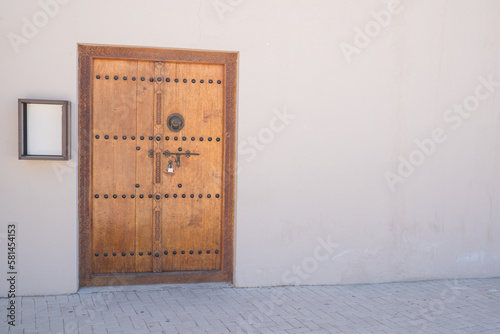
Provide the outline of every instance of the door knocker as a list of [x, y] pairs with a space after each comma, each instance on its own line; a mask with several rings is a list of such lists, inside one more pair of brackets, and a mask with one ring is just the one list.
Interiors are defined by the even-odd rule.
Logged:
[[167, 121], [167, 125], [170, 130], [174, 132], [178, 132], [179, 131], [184, 127], [184, 118], [179, 114], [175, 113], [168, 116]]

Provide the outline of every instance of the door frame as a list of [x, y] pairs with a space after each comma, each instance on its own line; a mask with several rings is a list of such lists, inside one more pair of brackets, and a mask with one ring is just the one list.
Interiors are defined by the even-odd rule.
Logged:
[[[79, 64], [79, 116], [78, 120], [79, 134], [79, 247], [79, 286], [88, 286], [176, 283], [233, 282], [234, 221], [235, 205], [235, 155], [236, 133], [237, 66], [238, 52], [197, 51], [181, 49], [155, 48], [101, 45], [89, 44], [78, 44]], [[181, 272], [146, 273], [106, 274], [93, 274], [91, 269], [92, 221], [92, 203], [91, 196], [92, 174], [92, 139], [93, 127], [92, 93], [93, 63], [94, 59], [104, 59], [131, 60], [188, 62], [223, 65], [225, 74], [224, 87], [224, 143], [223, 156], [222, 223], [223, 233], [222, 237], [223, 253], [221, 270]]]

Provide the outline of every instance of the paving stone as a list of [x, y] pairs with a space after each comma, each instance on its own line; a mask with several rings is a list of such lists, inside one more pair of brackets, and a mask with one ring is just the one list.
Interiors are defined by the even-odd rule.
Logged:
[[[84, 288], [79, 293], [65, 296], [18, 297], [17, 327], [8, 326], [5, 317], [0, 317], [0, 333], [84, 333], [100, 334], [123, 333], [271, 333], [275, 334], [306, 333], [398, 333], [467, 333], [500, 334], [500, 278], [494, 279], [450, 280], [419, 282], [338, 286], [316, 286], [261, 288], [234, 288], [226, 284], [172, 285]], [[5, 309], [8, 300], [0, 297], [0, 308]]]

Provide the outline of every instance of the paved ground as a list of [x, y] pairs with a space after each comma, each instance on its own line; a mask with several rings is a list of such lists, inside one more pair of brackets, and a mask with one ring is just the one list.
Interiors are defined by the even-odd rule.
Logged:
[[[62, 296], [28, 297], [18, 298], [16, 327], [7, 326], [6, 316], [1, 316], [0, 333], [329, 333], [500, 333], [500, 279], [492, 279], [356, 285], [344, 286], [326, 286], [259, 288], [242, 289], [220, 284], [143, 286], [82, 289], [78, 294]], [[6, 315], [7, 299], [0, 299], [0, 308]]]

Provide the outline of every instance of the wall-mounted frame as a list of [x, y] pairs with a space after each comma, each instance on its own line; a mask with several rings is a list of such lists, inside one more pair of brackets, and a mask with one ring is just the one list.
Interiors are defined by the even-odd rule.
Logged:
[[19, 135], [19, 159], [24, 160], [70, 160], [70, 102], [63, 100], [18, 99]]

